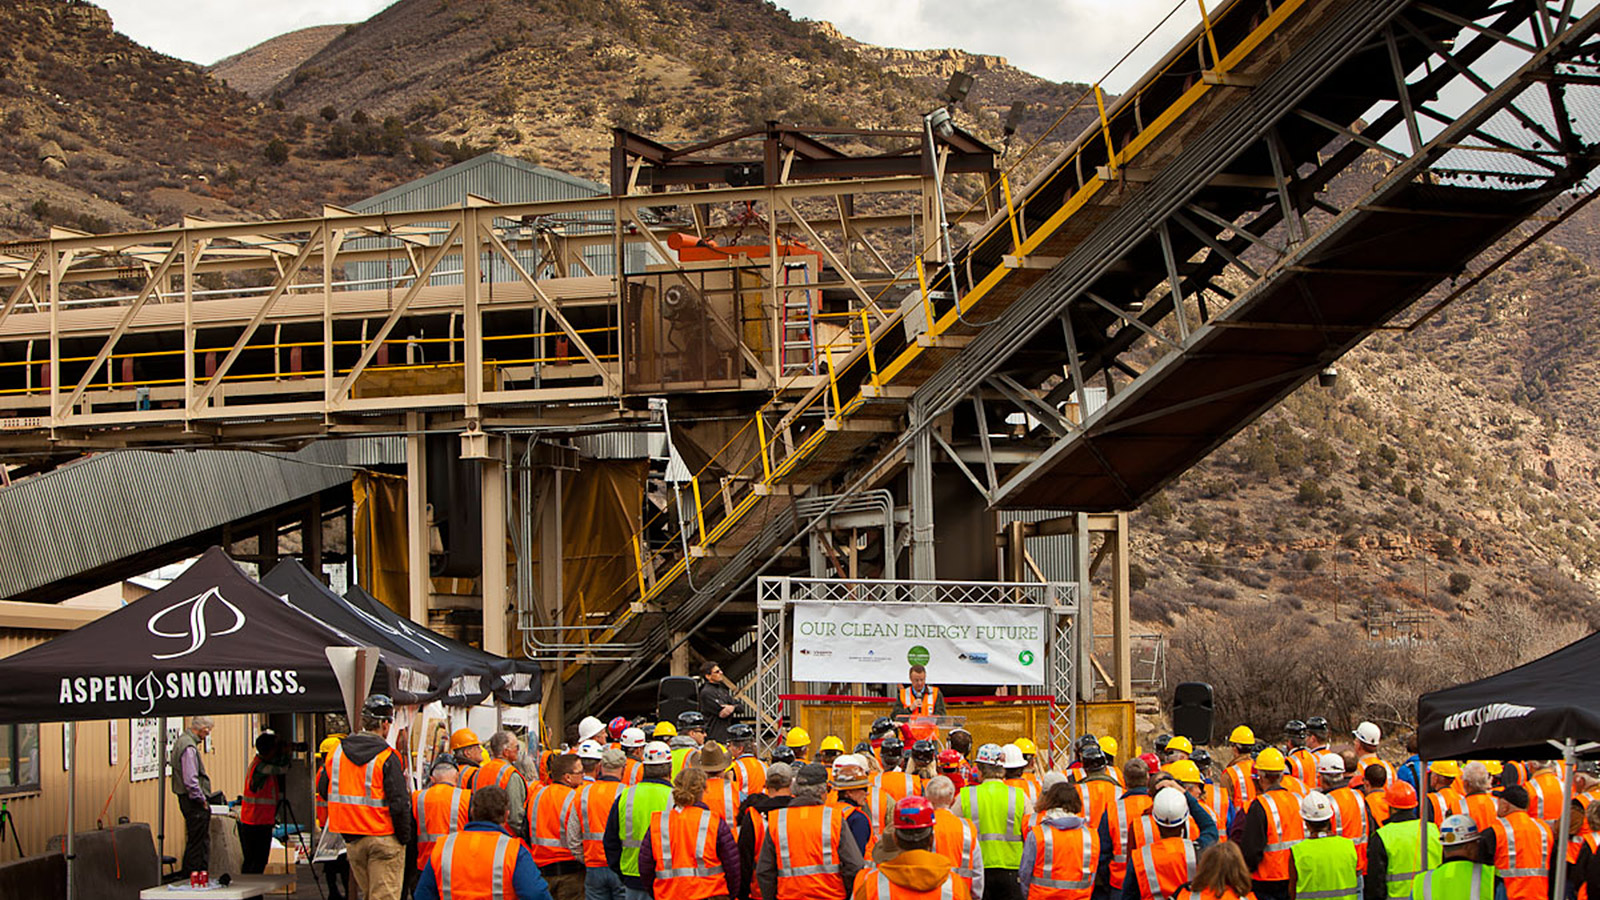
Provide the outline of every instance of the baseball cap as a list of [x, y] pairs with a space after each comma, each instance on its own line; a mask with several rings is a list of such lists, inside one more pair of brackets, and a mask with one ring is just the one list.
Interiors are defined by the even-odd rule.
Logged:
[[1529, 801], [1528, 792], [1521, 784], [1510, 784], [1493, 791], [1493, 795], [1498, 798], [1503, 799], [1515, 807], [1526, 809]]
[[800, 768], [795, 777], [794, 784], [802, 787], [826, 784], [828, 780], [828, 770], [822, 765], [815, 763], [810, 763]]
[[600, 757], [601, 768], [610, 770], [621, 769], [626, 765], [627, 756], [621, 748], [612, 747], [604, 749]]

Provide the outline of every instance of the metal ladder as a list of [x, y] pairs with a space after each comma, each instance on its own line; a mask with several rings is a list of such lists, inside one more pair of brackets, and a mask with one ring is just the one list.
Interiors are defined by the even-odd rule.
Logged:
[[[783, 375], [815, 374], [817, 354], [815, 335], [816, 316], [812, 289], [784, 293], [782, 339], [782, 371]], [[803, 263], [786, 263], [783, 268], [783, 286], [791, 285], [790, 277], [792, 272], [799, 271], [803, 276], [807, 270]]]

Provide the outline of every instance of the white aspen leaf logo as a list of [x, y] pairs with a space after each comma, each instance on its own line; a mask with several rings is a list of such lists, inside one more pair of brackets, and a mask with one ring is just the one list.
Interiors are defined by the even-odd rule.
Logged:
[[[165, 654], [151, 654], [154, 660], [167, 660], [187, 656], [201, 649], [210, 637], [227, 635], [240, 631], [247, 620], [241, 609], [221, 595], [216, 586], [198, 595], [177, 602], [154, 614], [147, 622], [147, 629], [154, 636], [177, 640], [189, 640], [189, 647], [178, 652]], [[187, 616], [186, 629], [177, 631], [162, 631], [164, 619], [172, 618], [174, 613]], [[209, 610], [216, 610], [228, 624], [220, 630], [212, 630], [212, 623], [208, 622]], [[171, 622], [164, 627], [171, 627]]]

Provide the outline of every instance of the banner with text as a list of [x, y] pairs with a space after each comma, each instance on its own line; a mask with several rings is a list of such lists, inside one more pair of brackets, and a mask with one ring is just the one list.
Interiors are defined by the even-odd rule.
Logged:
[[858, 602], [798, 602], [793, 604], [792, 679], [799, 681], [905, 684], [909, 665], [923, 664], [932, 683], [991, 685], [1043, 685], [1047, 613], [1045, 609], [987, 605], [935, 604], [905, 605]]

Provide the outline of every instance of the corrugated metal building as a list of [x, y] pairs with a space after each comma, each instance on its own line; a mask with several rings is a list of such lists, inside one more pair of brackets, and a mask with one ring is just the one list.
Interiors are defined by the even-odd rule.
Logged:
[[[350, 209], [360, 213], [397, 212], [459, 207], [472, 195], [500, 203], [522, 203], [585, 199], [607, 195], [607, 188], [597, 183], [502, 154], [487, 153], [353, 204]], [[540, 264], [534, 229], [545, 225], [583, 233], [609, 230], [609, 213], [588, 213], [523, 227], [518, 239], [508, 243], [521, 266], [537, 275]], [[397, 243], [388, 242], [395, 250], [395, 263], [367, 262], [346, 266], [346, 276], [356, 289], [379, 287], [406, 270], [406, 256]], [[446, 256], [429, 282], [434, 285], [461, 285], [462, 262], [460, 256]], [[585, 262], [595, 274], [612, 275], [614, 268], [610, 247], [595, 247], [584, 253]], [[483, 268], [492, 282], [518, 282], [520, 277], [508, 262], [497, 256]], [[379, 237], [360, 241], [361, 249], [383, 248], [386, 242]], [[643, 252], [633, 247], [631, 254], [638, 254], [642, 268]], [[586, 274], [575, 268], [564, 275]]]

